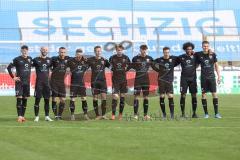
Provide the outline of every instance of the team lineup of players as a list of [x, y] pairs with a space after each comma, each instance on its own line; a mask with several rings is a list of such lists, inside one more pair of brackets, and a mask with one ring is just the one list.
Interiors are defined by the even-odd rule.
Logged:
[[[183, 49], [185, 53], [179, 56], [170, 55], [170, 47], [163, 47], [163, 56], [154, 60], [151, 56], [147, 55], [148, 45], [141, 45], [139, 54], [130, 61], [129, 57], [123, 53], [124, 47], [121, 45], [115, 45], [116, 54], [112, 55], [108, 60], [101, 56], [102, 50], [101, 46], [95, 46], [94, 49], [95, 56], [88, 58], [84, 56], [82, 49], [77, 49], [74, 57], [68, 57], [66, 48], [62, 47], [59, 48], [58, 56], [50, 58], [47, 56], [48, 52], [48, 47], [41, 47], [40, 52], [40, 56], [33, 59], [28, 55], [28, 46], [24, 45], [21, 48], [21, 55], [13, 59], [13, 62], [9, 64], [8, 69], [9, 74], [15, 82], [16, 101], [16, 105], [18, 117], [17, 122], [25, 122], [25, 112], [27, 104], [27, 99], [30, 95], [30, 80], [31, 68], [35, 67], [36, 72], [35, 99], [34, 109], [35, 115], [35, 122], [39, 121], [39, 106], [41, 98], [44, 98], [45, 121], [53, 121], [49, 116], [49, 100], [52, 95], [52, 109], [56, 120], [62, 119], [62, 114], [64, 110], [66, 101], [66, 92], [64, 80], [67, 72], [71, 72], [70, 99], [71, 120], [75, 120], [74, 114], [75, 110], [75, 101], [76, 97], [81, 97], [82, 107], [84, 114], [84, 118], [88, 121], [88, 105], [86, 99], [86, 91], [84, 77], [86, 71], [91, 67], [91, 86], [93, 98], [93, 106], [97, 120], [104, 119], [108, 119], [106, 115], [106, 103], [107, 87], [105, 73], [105, 67], [110, 68], [112, 72], [112, 114], [111, 119], [114, 121], [119, 98], [119, 114], [118, 119], [121, 121], [125, 103], [125, 96], [128, 91], [126, 73], [130, 70], [135, 70], [136, 74], [134, 84], [134, 118], [138, 119], [139, 98], [142, 92], [143, 100], [144, 120], [152, 119], [148, 114], [148, 109], [149, 103], [148, 99], [150, 82], [148, 72], [150, 67], [158, 73], [158, 85], [160, 97], [160, 106], [162, 113], [162, 117], [166, 118], [165, 102], [164, 101], [166, 95], [168, 99], [171, 119], [174, 119], [173, 81], [174, 77], [174, 67], [181, 65], [182, 70], [181, 73], [180, 90], [181, 94], [180, 98], [181, 116], [185, 118], [185, 100], [188, 89], [191, 94], [192, 100], [192, 118], [197, 118], [196, 110], [197, 108], [197, 79], [196, 70], [199, 65], [201, 66], [201, 78], [202, 100], [202, 105], [205, 113], [204, 118], [209, 118], [207, 106], [206, 93], [210, 92], [212, 93], [215, 118], [222, 118], [218, 112], [218, 100], [216, 92], [216, 84], [221, 82], [221, 77], [217, 61], [216, 54], [210, 50], [208, 41], [202, 41], [202, 51], [198, 52], [193, 51], [195, 46], [190, 42], [183, 43]], [[98, 110], [98, 100], [101, 99], [101, 116]], [[16, 73], [12, 73], [12, 68], [16, 68]], [[59, 103], [57, 106], [57, 98], [59, 98]], [[217, 79], [215, 76], [215, 70], [217, 74]]]

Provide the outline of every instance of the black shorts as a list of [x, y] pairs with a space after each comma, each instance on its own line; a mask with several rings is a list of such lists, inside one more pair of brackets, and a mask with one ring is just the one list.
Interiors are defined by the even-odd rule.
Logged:
[[202, 93], [212, 92], [210, 93], [212, 93], [217, 91], [216, 86], [216, 82], [215, 78], [211, 79], [201, 78], [201, 87]]
[[185, 79], [187, 78], [181, 78], [180, 85], [180, 92], [183, 94], [187, 93], [188, 88], [189, 88], [189, 92], [193, 94], [196, 94], [197, 92], [197, 84], [196, 79], [190, 80]]
[[84, 85], [78, 86], [80, 85], [76, 86], [78, 85], [71, 85], [70, 88], [70, 96], [71, 98], [78, 97], [86, 97], [86, 87]]
[[48, 82], [43, 83], [39, 82], [37, 82], [35, 86], [35, 90], [34, 95], [36, 98], [41, 98], [43, 97], [45, 99], [49, 99], [51, 94], [50, 86]]
[[62, 82], [51, 80], [51, 85], [52, 97], [66, 97], [66, 91], [64, 82]]
[[127, 93], [128, 92], [127, 81], [125, 80], [126, 81], [122, 81], [112, 80], [112, 91], [113, 89], [112, 93], [114, 94], [118, 94], [119, 92], [122, 93]]
[[107, 86], [106, 81], [102, 80], [104, 81], [94, 81], [94, 83], [91, 83], [92, 93], [93, 95], [97, 95], [103, 93], [107, 93]]
[[140, 82], [135, 80], [134, 87], [134, 95], [139, 96], [141, 93], [142, 91], [143, 96], [148, 96], [149, 94], [149, 82]]
[[20, 96], [25, 97], [29, 97], [30, 95], [30, 84], [25, 84], [20, 81], [17, 81], [15, 84], [15, 91], [16, 97]]
[[174, 93], [173, 90], [173, 83], [172, 82], [164, 81], [158, 81], [159, 93], [160, 94], [173, 94]]

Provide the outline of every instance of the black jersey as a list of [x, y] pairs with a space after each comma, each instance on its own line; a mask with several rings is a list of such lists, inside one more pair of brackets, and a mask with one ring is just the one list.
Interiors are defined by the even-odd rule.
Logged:
[[43, 82], [48, 82], [49, 78], [49, 74], [51, 67], [52, 63], [51, 62], [51, 58], [47, 57], [45, 58], [39, 57], [37, 57], [33, 59], [33, 66], [34, 66], [36, 70], [36, 73], [37, 79], [35, 80]]
[[19, 56], [15, 58], [14, 58], [12, 63], [9, 64], [7, 68], [8, 71], [11, 77], [13, 78], [14, 76], [12, 72], [12, 68], [15, 67], [16, 69], [16, 77], [20, 77], [21, 82], [25, 84], [29, 84], [30, 82], [31, 69], [32, 63], [32, 58], [29, 56], [28, 55], [25, 59], [23, 56]]
[[110, 66], [110, 64], [107, 60], [102, 57], [99, 59], [98, 59], [94, 56], [95, 57], [90, 57], [87, 61], [87, 62], [89, 66], [90, 68], [91, 66], [92, 74], [91, 79], [92, 83], [95, 81], [106, 81], [105, 74], [105, 68]]
[[217, 58], [215, 53], [209, 54], [208, 53], [206, 54], [203, 51], [195, 53], [197, 56], [197, 60], [198, 62], [201, 66], [201, 78], [210, 79], [216, 78], [215, 77], [214, 68], [214, 64], [217, 62]]
[[75, 58], [71, 58], [67, 63], [67, 67], [69, 67], [71, 72], [71, 84], [78, 85], [83, 85], [84, 83], [84, 75], [86, 71], [88, 68], [87, 59], [83, 57], [79, 60], [78, 60]]
[[196, 79], [196, 75], [197, 61], [196, 54], [191, 55], [183, 54], [178, 57], [177, 61], [181, 66], [182, 69], [181, 73], [181, 77], [187, 79], [192, 80]]
[[153, 69], [159, 73], [158, 76], [158, 80], [162, 81], [171, 82], [169, 83], [173, 82], [174, 76], [174, 67], [178, 65], [177, 58], [176, 56], [171, 56], [167, 59], [164, 59], [164, 57], [162, 57], [155, 59], [153, 65]]
[[121, 80], [119, 81], [125, 81], [126, 79], [126, 72], [128, 71], [130, 63], [131, 63], [129, 57], [123, 54], [122, 56], [118, 56], [117, 54], [114, 55], [109, 58], [110, 66], [111, 64], [111, 69], [113, 73], [113, 75], [112, 79], [117, 81]]
[[135, 79], [140, 82], [144, 83], [145, 82], [149, 82], [148, 71], [151, 65], [152, 65], [153, 59], [152, 57], [147, 55], [144, 57], [140, 56], [142, 55], [138, 55], [134, 57], [133, 56], [131, 67], [132, 65], [132, 67], [136, 72], [136, 74]]
[[52, 71], [51, 80], [62, 81], [64, 81], [65, 74], [67, 66], [67, 61], [68, 63], [69, 57], [67, 56], [65, 56], [64, 59], [62, 59], [58, 56], [55, 56], [51, 58], [52, 62]]

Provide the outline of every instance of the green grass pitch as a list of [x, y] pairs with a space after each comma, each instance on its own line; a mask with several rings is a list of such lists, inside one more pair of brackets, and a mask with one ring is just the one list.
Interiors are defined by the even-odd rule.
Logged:
[[[222, 119], [217, 119], [213, 118], [213, 108], [211, 98], [209, 94], [208, 103], [209, 112], [211, 117], [207, 119], [200, 118], [196, 119], [164, 121], [159, 120], [147, 121], [129, 121], [125, 120], [121, 121], [115, 120], [116, 121], [105, 120], [97, 121], [93, 120], [89, 121], [62, 121], [46, 122], [43, 120], [44, 116], [43, 106], [41, 105], [40, 114], [40, 122], [36, 123], [33, 122], [34, 115], [33, 106], [34, 99], [30, 98], [28, 102], [28, 108], [26, 114], [28, 122], [19, 125], [16, 121], [15, 97], [0, 97], [0, 159], [3, 160], [17, 160], [21, 159], [28, 160], [69, 160], [73, 159], [90, 160], [108, 160], [121, 159], [138, 160], [143, 159], [152, 160], [240, 160], [240, 116], [239, 95], [219, 95], [219, 102], [220, 112], [223, 117]], [[159, 114], [159, 104], [157, 96], [150, 99], [150, 107], [149, 112]], [[179, 115], [179, 97], [175, 96], [175, 113]], [[200, 99], [198, 99], [198, 107], [197, 114], [202, 117], [203, 113]], [[133, 107], [125, 106], [125, 112], [129, 115], [133, 114]], [[190, 113], [190, 97], [188, 96], [186, 101], [187, 113]], [[77, 104], [77, 113], [81, 112], [81, 108], [79, 102]], [[91, 99], [89, 99], [89, 109], [92, 109]], [[142, 114], [142, 108], [140, 104], [140, 113]], [[169, 113], [168, 106], [166, 111]], [[108, 116], [111, 116], [109, 111]]]

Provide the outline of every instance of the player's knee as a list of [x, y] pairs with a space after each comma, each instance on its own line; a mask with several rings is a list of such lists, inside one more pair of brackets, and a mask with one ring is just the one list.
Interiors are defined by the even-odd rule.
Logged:
[[215, 92], [213, 92], [212, 95], [213, 98], [218, 98], [217, 95], [217, 93]]
[[182, 93], [181, 96], [181, 98], [186, 98], [186, 94], [184, 93]]
[[119, 97], [119, 95], [117, 94], [113, 94], [113, 99], [117, 100]]
[[148, 100], [148, 96], [143, 96], [144, 101], [145, 100]]
[[202, 99], [206, 99], [206, 93], [202, 93]]
[[82, 102], [83, 101], [86, 101], [86, 97], [84, 96], [85, 97], [81, 97]]
[[167, 94], [168, 98], [173, 98], [173, 94], [168, 94], [168, 96]]

